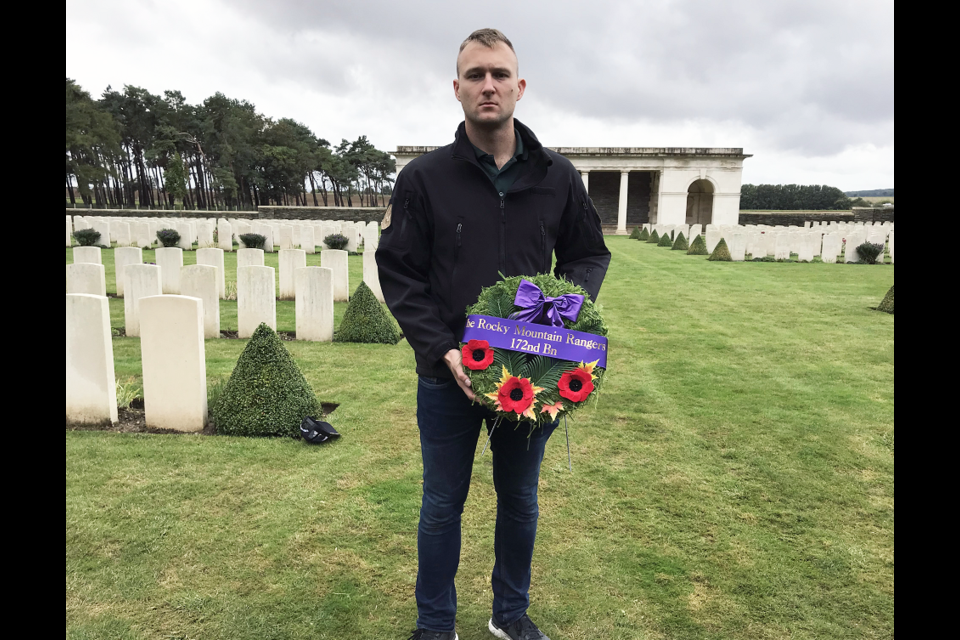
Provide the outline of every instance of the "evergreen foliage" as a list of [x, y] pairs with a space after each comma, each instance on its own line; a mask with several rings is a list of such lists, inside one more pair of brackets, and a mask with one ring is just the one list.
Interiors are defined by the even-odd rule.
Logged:
[[865, 242], [856, 247], [856, 251], [861, 261], [867, 264], [877, 264], [877, 258], [884, 252], [884, 244]]
[[260, 234], [250, 233], [245, 234], [241, 234], [237, 237], [243, 242], [245, 248], [263, 249], [266, 241], [266, 237]]
[[334, 337], [335, 342], [373, 343], [397, 345], [401, 337], [400, 332], [393, 319], [387, 312], [366, 284], [361, 282], [350, 301], [342, 321]]
[[650, 235], [649, 231], [646, 228], [642, 228], [638, 239], [644, 242], [649, 240]]
[[702, 235], [698, 234], [691, 244], [687, 252], [688, 255], [708, 255], [707, 247], [704, 239]]
[[881, 302], [877, 309], [878, 311], [882, 311], [887, 313], [894, 314], [894, 286], [892, 285]]
[[630, 239], [639, 239], [640, 237], [640, 229], [639, 227], [635, 227], [633, 231], [632, 231], [630, 235]]
[[323, 240], [324, 243], [329, 249], [342, 250], [347, 247], [349, 240], [345, 235], [339, 234], [329, 234]]
[[171, 229], [161, 229], [157, 231], [156, 235], [163, 247], [175, 247], [179, 244], [181, 237], [178, 231]]
[[652, 243], [656, 244], [659, 242], [660, 238], [659, 234], [655, 229], [650, 235], [647, 241], [648, 243]]
[[657, 244], [658, 247], [671, 247], [673, 243], [670, 236], [666, 232], [659, 240]]
[[740, 210], [833, 210], [850, 209], [851, 200], [838, 188], [825, 185], [800, 185], [742, 184], [741, 189]]
[[732, 258], [725, 240], [721, 238], [714, 251], [708, 258], [709, 261], [732, 261]]
[[681, 231], [677, 236], [677, 237], [672, 246], [672, 250], [681, 250], [685, 251], [689, 249], [689, 244], [687, 240]]
[[319, 416], [321, 408], [312, 390], [295, 362], [274, 331], [262, 322], [242, 352], [228, 382], [211, 410], [218, 434], [261, 437], [299, 437], [299, 425], [306, 415]]
[[74, 231], [74, 236], [80, 246], [96, 246], [97, 242], [101, 236], [100, 232], [91, 228], [87, 228]]

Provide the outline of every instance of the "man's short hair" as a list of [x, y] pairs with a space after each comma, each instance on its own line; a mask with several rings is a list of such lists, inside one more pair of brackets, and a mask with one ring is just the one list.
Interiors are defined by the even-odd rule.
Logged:
[[[458, 56], [470, 42], [475, 42], [489, 48], [493, 48], [498, 42], [502, 42], [507, 45], [516, 56], [516, 52], [511, 42], [503, 33], [496, 29], [488, 28], [483, 28], [475, 31], [468, 36], [462, 43], [459, 49]], [[457, 63], [457, 73], [459, 76], [459, 68]]]

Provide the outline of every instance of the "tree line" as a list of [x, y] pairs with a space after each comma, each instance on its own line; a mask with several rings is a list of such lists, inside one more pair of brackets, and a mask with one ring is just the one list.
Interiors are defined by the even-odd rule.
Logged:
[[825, 185], [801, 185], [743, 184], [741, 187], [740, 210], [849, 210], [855, 203], [838, 188]]
[[164, 91], [162, 97], [128, 84], [120, 92], [108, 86], [99, 99], [94, 99], [73, 80], [66, 78], [66, 187], [69, 203], [117, 207], [166, 207], [241, 209], [273, 204], [306, 206], [310, 197], [314, 206], [375, 206], [377, 194], [390, 194], [396, 162], [386, 152], [376, 149], [365, 136], [333, 146], [302, 124], [288, 118], [274, 120], [257, 112], [254, 104], [217, 93], [197, 105], [188, 104], [180, 91]]

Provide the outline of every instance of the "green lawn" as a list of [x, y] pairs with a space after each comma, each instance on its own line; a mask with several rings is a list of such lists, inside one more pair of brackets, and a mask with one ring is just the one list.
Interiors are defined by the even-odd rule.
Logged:
[[[562, 432], [548, 444], [540, 485], [541, 516], [530, 614], [554, 640], [623, 639], [892, 638], [894, 634], [894, 317], [873, 311], [893, 281], [895, 266], [714, 262], [619, 237], [607, 237], [614, 260], [600, 296], [611, 331], [609, 373], [600, 402], [571, 421], [573, 473], [568, 472]], [[66, 622], [68, 638], [373, 638], [406, 638], [415, 620], [416, 535], [420, 474], [412, 352], [404, 340], [397, 347], [286, 342], [321, 401], [341, 403], [334, 415], [343, 438], [331, 446], [313, 448], [298, 441], [67, 431], [66, 436]], [[458, 630], [462, 640], [487, 639], [495, 499], [489, 452], [479, 460], [464, 516]], [[228, 375], [246, 341], [207, 340], [207, 372], [211, 381]], [[138, 339], [114, 338], [117, 377], [140, 376]], [[293, 329], [293, 303], [278, 303], [278, 329]], [[235, 304], [223, 303], [223, 328], [235, 328]], [[351, 288], [360, 281], [360, 257], [352, 257]], [[122, 301], [111, 300], [115, 326], [122, 326]], [[109, 290], [112, 278], [112, 252], [104, 251]]]

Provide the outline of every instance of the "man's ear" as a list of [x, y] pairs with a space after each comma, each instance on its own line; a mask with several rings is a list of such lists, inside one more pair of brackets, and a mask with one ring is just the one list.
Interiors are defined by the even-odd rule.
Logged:
[[518, 90], [517, 100], [520, 100], [523, 96], [525, 91], [526, 83], [525, 79], [520, 78], [518, 81], [519, 92]]
[[453, 81], [453, 85], [455, 96], [458, 101], [460, 101], [459, 92], [459, 83], [458, 79], [454, 79]]

